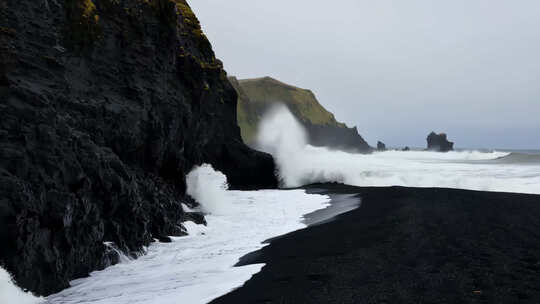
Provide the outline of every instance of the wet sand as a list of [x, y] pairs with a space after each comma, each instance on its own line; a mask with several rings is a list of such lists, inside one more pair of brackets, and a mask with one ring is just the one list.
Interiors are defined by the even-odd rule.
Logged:
[[[336, 208], [316, 212], [305, 216], [309, 227], [271, 240], [270, 245], [243, 258], [239, 264], [266, 263], [265, 267], [242, 287], [212, 302], [219, 303], [540, 303], [540, 195], [516, 194], [433, 188], [377, 187], [360, 188], [334, 184], [307, 186], [308, 191], [328, 194], [335, 198]], [[347, 206], [354, 210], [332, 218], [333, 213]], [[361, 200], [358, 208], [351, 207]]]

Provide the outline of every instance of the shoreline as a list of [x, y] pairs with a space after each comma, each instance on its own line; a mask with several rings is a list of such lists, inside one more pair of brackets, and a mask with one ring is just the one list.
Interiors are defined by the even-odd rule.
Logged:
[[269, 245], [242, 258], [238, 265], [265, 263], [263, 268], [241, 287], [211, 302], [216, 303], [483, 303], [538, 303], [540, 299], [540, 195], [437, 188], [376, 187], [357, 187], [334, 184], [319, 184], [305, 187], [308, 193], [314, 189], [320, 194], [361, 196], [362, 203], [358, 208], [296, 231], [271, 240]]
[[308, 227], [316, 225], [320, 225], [331, 221], [341, 214], [349, 212], [357, 208], [361, 205], [361, 198], [356, 194], [341, 194], [329, 192], [326, 188], [302, 188], [309, 194], [317, 194], [329, 196], [330, 200], [329, 205], [325, 208], [314, 211], [303, 216], [303, 221]]
[[89, 277], [70, 282], [72, 286], [46, 298], [47, 303], [105, 303], [126, 304], [135, 302], [140, 303], [176, 303], [180, 299], [187, 304], [206, 303], [242, 285], [254, 274], [260, 271], [262, 265], [251, 265], [244, 267], [233, 267], [240, 257], [265, 246], [264, 241], [307, 226], [300, 221], [302, 216], [328, 206], [329, 198], [321, 195], [308, 195], [301, 189], [292, 189], [287, 191], [277, 190], [245, 191], [225, 191], [213, 196], [222, 199], [223, 208], [215, 214], [207, 214], [205, 218], [208, 225], [198, 225], [192, 222], [184, 222], [188, 235], [181, 237], [171, 237], [171, 243], [156, 242], [147, 248], [146, 254], [135, 260], [117, 264], [100, 271], [92, 272]]

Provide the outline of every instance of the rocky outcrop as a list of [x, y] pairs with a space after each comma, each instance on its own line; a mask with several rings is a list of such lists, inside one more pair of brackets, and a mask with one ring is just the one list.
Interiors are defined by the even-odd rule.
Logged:
[[383, 142], [379, 141], [377, 143], [377, 150], [380, 151], [385, 151], [387, 150], [386, 146]]
[[356, 153], [367, 153], [373, 150], [358, 133], [357, 127], [350, 128], [327, 125], [312, 124], [308, 122], [302, 122], [308, 134], [308, 141], [310, 145], [322, 147], [328, 147], [334, 149]]
[[454, 143], [447, 140], [447, 135], [444, 133], [436, 134], [435, 132], [431, 132], [427, 137], [427, 149], [429, 150], [441, 152], [447, 152], [453, 150], [453, 147]]
[[274, 163], [269, 155], [252, 150], [243, 144], [236, 123], [237, 94], [228, 81], [220, 61], [216, 58], [194, 15], [184, 0], [69, 0], [47, 1], [0, 1], [0, 244], [0, 264], [10, 272], [21, 287], [45, 295], [67, 287], [70, 280], [115, 263], [118, 257], [111, 245], [133, 257], [156, 238], [166, 240], [168, 235], [185, 234], [181, 222], [188, 219], [202, 221], [200, 217], [183, 212], [181, 202], [193, 207], [194, 202], [185, 195], [185, 175], [194, 166], [207, 161], [227, 175], [233, 188], [275, 188]]
[[359, 134], [356, 128], [349, 128], [344, 124], [337, 121], [332, 113], [326, 110], [318, 101], [312, 91], [289, 85], [269, 77], [240, 80], [230, 76], [230, 81], [237, 91], [239, 98], [237, 111], [238, 115], [238, 123], [241, 129], [243, 140], [250, 145], [254, 145], [258, 124], [266, 111], [271, 107], [277, 104], [285, 104], [293, 114], [305, 128], [309, 137], [309, 144], [316, 146], [324, 146], [354, 152], [369, 152], [373, 150]]

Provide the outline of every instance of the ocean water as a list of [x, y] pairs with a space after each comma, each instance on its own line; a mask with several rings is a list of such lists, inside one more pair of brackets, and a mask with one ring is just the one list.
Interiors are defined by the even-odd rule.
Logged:
[[[0, 303], [63, 303], [206, 303], [240, 286], [262, 268], [263, 264], [233, 267], [241, 256], [261, 248], [264, 240], [306, 227], [302, 216], [328, 207], [329, 196], [308, 193], [301, 190], [227, 191], [226, 177], [206, 164], [193, 170], [187, 177], [188, 193], [201, 203], [201, 209], [206, 215], [208, 226], [196, 225], [190, 222], [184, 223], [190, 236], [174, 238], [172, 243], [154, 243], [148, 247], [145, 255], [136, 260], [123, 259], [121, 263], [100, 271], [93, 272], [90, 277], [73, 281], [70, 288], [43, 299], [21, 291], [11, 281], [8, 274], [0, 268], [0, 294], [10, 298], [0, 298]], [[320, 182], [339, 182], [360, 186], [386, 186], [441, 187], [540, 194], [540, 151], [513, 151], [501, 150], [485, 151], [463, 150], [445, 153], [422, 151], [395, 151], [377, 152], [367, 155], [349, 153], [307, 145], [306, 133], [285, 107], [278, 107], [269, 113], [261, 124], [258, 139], [260, 149], [272, 154], [276, 160], [281, 186], [285, 188]]]
[[307, 193], [303, 190], [226, 191], [225, 177], [206, 164], [191, 172], [188, 177], [188, 192], [199, 199], [206, 214], [207, 226], [185, 223], [189, 236], [173, 238], [173, 243], [153, 243], [147, 249], [147, 253], [136, 260], [128, 261], [112, 266], [104, 270], [93, 272], [90, 277], [73, 281], [70, 288], [46, 298], [46, 303], [64, 304], [87, 303], [113, 304], [152, 303], [166, 304], [189, 303], [206, 303], [240, 286], [262, 268], [262, 264], [234, 267], [240, 257], [266, 245], [261, 243], [267, 239], [306, 227], [303, 221], [303, 215], [328, 206], [329, 196]]
[[260, 149], [273, 155], [277, 164], [282, 187], [296, 187], [317, 182], [338, 182], [359, 186], [398, 186], [421, 187], [439, 187], [491, 191], [530, 193], [540, 193], [540, 155], [532, 151], [453, 151], [445, 153], [426, 151], [395, 151], [377, 152], [365, 155], [337, 151], [322, 147], [314, 147], [307, 144], [306, 133], [290, 112], [284, 107], [277, 107], [263, 119], [258, 137], [258, 145]]

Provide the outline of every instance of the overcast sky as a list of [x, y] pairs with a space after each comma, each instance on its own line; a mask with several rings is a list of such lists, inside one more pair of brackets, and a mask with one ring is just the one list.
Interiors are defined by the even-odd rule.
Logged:
[[452, 0], [444, 1], [422, 0], [343, 0], [329, 1], [307, 0], [189, 0], [214, 48], [218, 57], [224, 61], [227, 72], [240, 78], [270, 76], [299, 87], [311, 89], [325, 107], [350, 126], [357, 126], [362, 136], [373, 146], [379, 139], [391, 146], [425, 146], [425, 138], [430, 131], [446, 132], [458, 147], [485, 148], [540, 148], [540, 0]]

